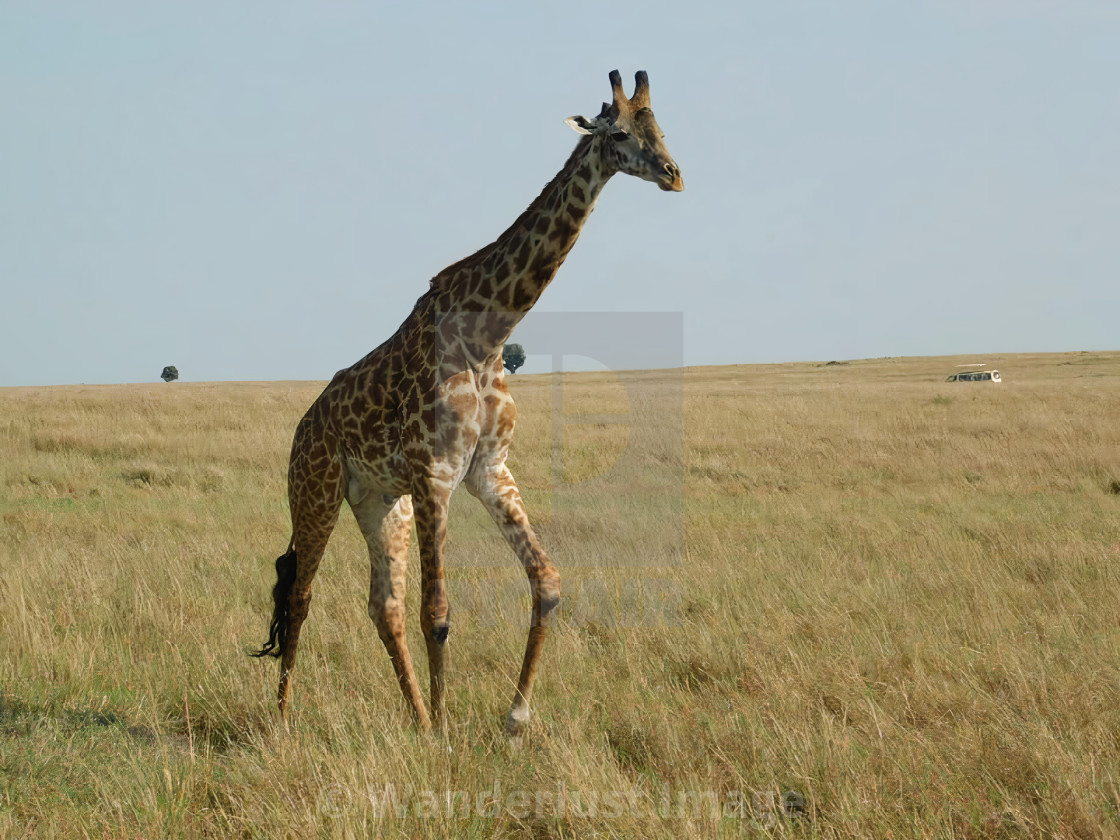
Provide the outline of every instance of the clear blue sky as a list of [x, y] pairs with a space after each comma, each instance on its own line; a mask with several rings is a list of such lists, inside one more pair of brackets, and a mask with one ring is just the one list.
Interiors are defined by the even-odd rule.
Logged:
[[[686, 182], [680, 195], [620, 175], [608, 185], [578, 245], [539, 305], [541, 311], [683, 312], [683, 361], [693, 365], [880, 356], [1120, 348], [1120, 5], [1113, 0], [940, 0], [817, 2], [472, 3], [244, 2], [136, 3], [5, 1], [0, 17], [0, 385], [153, 381], [165, 364], [176, 364], [185, 380], [324, 379], [374, 348], [398, 326], [435, 272], [497, 237], [559, 169], [576, 140], [563, 118], [596, 112], [609, 93], [607, 71], [649, 71], [653, 106]], [[532, 314], [515, 335], [532, 352]]]

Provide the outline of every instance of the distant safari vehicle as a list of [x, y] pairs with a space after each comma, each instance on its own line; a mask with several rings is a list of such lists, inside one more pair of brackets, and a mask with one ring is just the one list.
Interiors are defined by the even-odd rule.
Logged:
[[996, 383], [1001, 383], [1000, 373], [996, 370], [983, 370], [981, 371], [974, 371], [955, 373], [949, 376], [946, 381], [949, 382], [973, 382], [980, 381]]

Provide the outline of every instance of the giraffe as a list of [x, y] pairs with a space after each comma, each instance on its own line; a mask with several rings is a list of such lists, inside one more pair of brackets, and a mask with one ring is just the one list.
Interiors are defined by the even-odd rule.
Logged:
[[[637, 72], [633, 97], [627, 98], [617, 69], [609, 74], [613, 97], [593, 119], [575, 115], [565, 122], [582, 136], [564, 166], [527, 209], [494, 242], [437, 274], [396, 333], [358, 362], [338, 372], [299, 422], [293, 442], [287, 479], [293, 533], [287, 552], [277, 559], [269, 640], [254, 655], [280, 658], [278, 707], [286, 723], [299, 635], [309, 610], [312, 582], [345, 498], [367, 543], [371, 570], [368, 610], [416, 724], [425, 731], [445, 721], [445, 669], [450, 618], [443, 566], [450, 494], [461, 484], [481, 502], [523, 565], [532, 591], [531, 622], [522, 665], [504, 727], [511, 736], [523, 733], [529, 718], [529, 703], [543, 643], [559, 602], [561, 576], [536, 537], [506, 460], [517, 411], [505, 383], [502, 354], [504, 343], [556, 274], [610, 177], [620, 171], [650, 181], [666, 191], [683, 190], [681, 172], [669, 153], [650, 107], [647, 73]], [[425, 706], [405, 636], [406, 561], [413, 521], [418, 535], [421, 570], [420, 623], [427, 648], [431, 716]]]

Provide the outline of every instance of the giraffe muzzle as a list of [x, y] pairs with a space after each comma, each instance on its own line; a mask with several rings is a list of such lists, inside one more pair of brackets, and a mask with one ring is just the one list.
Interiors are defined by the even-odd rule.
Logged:
[[679, 167], [673, 162], [669, 162], [664, 165], [664, 175], [658, 182], [658, 186], [664, 191], [681, 191], [684, 189], [683, 180]]

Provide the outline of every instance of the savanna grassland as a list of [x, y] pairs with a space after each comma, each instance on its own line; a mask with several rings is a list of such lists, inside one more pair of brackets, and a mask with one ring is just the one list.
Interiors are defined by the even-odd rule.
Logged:
[[[1120, 352], [987, 357], [1005, 376], [1003, 385], [943, 382], [961, 359], [906, 359], [694, 369], [678, 372], [511, 377], [521, 412], [511, 462], [540, 536], [564, 574], [564, 610], [546, 649], [528, 737], [511, 745], [500, 731], [524, 645], [529, 598], [523, 574], [479, 504], [456, 494], [447, 552], [452, 614], [448, 728], [439, 736], [414, 732], [365, 606], [369, 568], [363, 540], [346, 509], [321, 567], [294, 677], [293, 729], [286, 733], [275, 715], [276, 663], [245, 656], [265, 639], [275, 558], [289, 543], [284, 479], [292, 429], [322, 383], [232, 383], [0, 389], [0, 837], [299, 837], [1120, 837]], [[415, 607], [418, 573], [414, 546], [410, 570], [410, 645], [427, 684]]]

